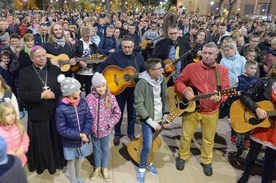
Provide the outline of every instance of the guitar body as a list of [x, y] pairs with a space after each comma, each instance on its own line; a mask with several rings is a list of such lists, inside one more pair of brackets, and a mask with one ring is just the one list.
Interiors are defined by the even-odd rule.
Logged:
[[58, 62], [59, 65], [62, 72], [65, 72], [69, 70], [70, 68], [70, 57], [69, 59], [68, 55], [64, 54], [61, 54], [57, 56], [55, 56], [51, 54], [46, 54], [46, 57], [51, 59], [57, 62]]
[[71, 71], [74, 73], [80, 70], [82, 67], [80, 63], [77, 63], [77, 64], [71, 67]]
[[[268, 128], [272, 125], [269, 121], [268, 117], [264, 119], [257, 119], [254, 113], [253, 113], [242, 104], [240, 100], [236, 100], [231, 106], [230, 111], [230, 119], [231, 125], [234, 130], [239, 133], [244, 133], [258, 127]], [[273, 104], [269, 101], [262, 101], [257, 103], [258, 106], [266, 111], [272, 111], [275, 109], [274, 108]]]
[[[139, 137], [139, 139], [135, 139], [135, 140], [129, 142], [127, 146], [127, 150], [132, 159], [138, 164], [140, 163], [140, 157], [142, 150], [143, 146], [142, 141], [143, 143], [143, 138], [142, 133]], [[160, 137], [156, 137], [152, 143], [152, 147], [149, 155], [147, 160], [147, 164], [148, 164], [152, 161], [154, 157], [154, 153], [161, 147], [162, 143]]]
[[105, 78], [107, 82], [107, 85], [111, 93], [115, 95], [118, 95], [123, 92], [123, 90], [127, 87], [135, 87], [135, 83], [132, 76], [135, 75], [136, 75], [136, 71], [134, 67], [130, 66], [129, 66], [124, 69], [122, 69], [114, 65], [112, 65], [105, 68], [102, 73]]
[[174, 64], [172, 63], [174, 63], [171, 59], [167, 59], [163, 61], [164, 63], [165, 64], [163, 77], [166, 82], [167, 84], [168, 82], [175, 73], [176, 73]]
[[[178, 116], [180, 116], [185, 112], [191, 112], [195, 111], [196, 107], [196, 101], [192, 101], [182, 102], [186, 100], [184, 100], [184, 96], [179, 93], [176, 91], [175, 91], [173, 86], [169, 87], [168, 86], [169, 103], [171, 109], [173, 109], [178, 108], [180, 111]], [[187, 89], [193, 92], [193, 89], [191, 87], [187, 87]]]

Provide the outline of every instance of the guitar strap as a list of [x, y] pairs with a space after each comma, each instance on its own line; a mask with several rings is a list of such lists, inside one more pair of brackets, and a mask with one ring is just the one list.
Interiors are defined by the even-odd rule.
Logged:
[[219, 91], [223, 90], [222, 89], [220, 79], [220, 75], [218, 70], [218, 66], [216, 63], [215, 70], [217, 85], [218, 92]]
[[138, 73], [139, 73], [137, 62], [136, 56], [134, 50], [133, 53], [133, 57], [135, 64], [137, 74]]

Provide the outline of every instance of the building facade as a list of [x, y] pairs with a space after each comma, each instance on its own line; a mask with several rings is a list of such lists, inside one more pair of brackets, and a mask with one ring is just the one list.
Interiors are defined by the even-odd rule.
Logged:
[[[237, 0], [231, 12], [228, 12], [234, 15], [238, 13], [238, 12], [242, 15], [261, 15], [266, 16], [271, 14], [276, 15], [276, 0]], [[191, 13], [200, 13], [209, 15], [209, 14], [213, 12], [214, 13], [218, 11], [219, 1], [220, 0], [177, 0], [177, 7], [181, 7], [182, 6], [186, 12]], [[227, 12], [229, 8], [229, 2], [228, 0], [224, 0], [223, 8], [224, 12]]]

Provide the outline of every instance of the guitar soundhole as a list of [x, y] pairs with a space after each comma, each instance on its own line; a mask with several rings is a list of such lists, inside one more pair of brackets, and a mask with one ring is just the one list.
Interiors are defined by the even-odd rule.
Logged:
[[131, 80], [131, 75], [127, 74], [124, 75], [124, 80], [127, 81]]
[[250, 118], [249, 120], [249, 124], [253, 125], [257, 125], [261, 123], [264, 119], [262, 119]]

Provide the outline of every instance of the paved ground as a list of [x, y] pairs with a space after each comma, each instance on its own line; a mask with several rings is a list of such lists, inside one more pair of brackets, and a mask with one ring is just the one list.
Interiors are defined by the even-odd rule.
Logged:
[[[230, 143], [230, 129], [228, 121], [226, 119], [220, 119], [215, 140], [213, 164], [214, 174], [210, 177], [205, 176], [200, 165], [200, 148], [202, 141], [201, 139], [200, 126], [195, 134], [191, 148], [190, 158], [187, 162], [184, 171], [179, 171], [175, 169], [175, 158], [178, 152], [178, 146], [181, 129], [181, 119], [177, 118], [171, 125], [169, 129], [164, 130], [161, 135], [162, 143], [163, 143], [160, 149], [155, 153], [154, 164], [158, 171], [158, 176], [154, 176], [148, 172], [146, 175], [146, 182], [151, 183], [215, 183], [225, 182], [228, 183], [235, 183], [241, 174], [244, 166], [247, 150], [239, 157], [234, 156], [236, 149], [236, 147]], [[111, 177], [111, 182], [116, 183], [132, 183], [136, 182], [136, 172], [137, 168], [133, 163], [125, 148], [129, 141], [128, 136], [123, 136], [120, 146], [113, 146], [112, 137], [110, 141], [110, 156], [108, 169], [110, 169]], [[29, 183], [57, 183], [70, 182], [68, 179], [69, 175], [65, 168], [59, 171], [55, 174], [51, 175], [45, 170], [43, 174], [38, 175], [34, 172], [29, 172], [26, 166], [25, 168]], [[86, 182], [91, 182], [100, 183], [105, 182], [101, 174], [94, 182], [88, 179], [93, 169], [91, 163], [93, 166], [93, 154], [84, 161], [82, 168], [82, 175]], [[261, 182], [262, 168], [263, 168], [262, 164], [256, 163], [251, 175], [249, 182], [252, 183], [257, 183]], [[141, 132], [140, 125], [136, 123], [136, 132], [137, 136]], [[125, 122], [122, 126], [122, 132], [126, 133], [126, 125]], [[276, 173], [275, 173], [273, 182], [276, 183]], [[22, 120], [26, 125], [26, 117]]]

